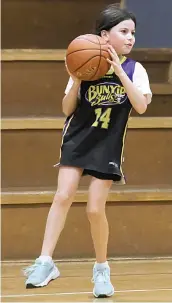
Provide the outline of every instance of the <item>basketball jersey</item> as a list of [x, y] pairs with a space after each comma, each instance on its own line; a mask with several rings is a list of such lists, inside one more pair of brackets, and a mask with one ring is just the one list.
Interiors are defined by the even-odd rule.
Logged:
[[[122, 171], [121, 167], [124, 142], [128, 120], [132, 107], [124, 88], [119, 78], [115, 74], [113, 69], [110, 69], [106, 75], [100, 79], [95, 81], [82, 81], [80, 88], [80, 101], [74, 113], [69, 117], [66, 120], [63, 131], [63, 138], [62, 142], [60, 164], [65, 165], [80, 167], [85, 170], [98, 172], [111, 175], [117, 175], [119, 180], [122, 176]], [[122, 63], [122, 67], [132, 82], [136, 62], [134, 60], [125, 58], [125, 61]]]

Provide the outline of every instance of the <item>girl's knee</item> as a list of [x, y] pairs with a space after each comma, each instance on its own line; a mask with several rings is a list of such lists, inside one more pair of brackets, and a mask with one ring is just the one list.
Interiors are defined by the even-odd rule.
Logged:
[[86, 208], [87, 215], [89, 220], [96, 219], [98, 219], [105, 215], [105, 207], [91, 206], [90, 206]]
[[53, 203], [60, 205], [65, 207], [66, 206], [71, 204], [72, 202], [72, 198], [73, 198], [72, 194], [69, 194], [69, 192], [64, 190], [63, 191], [61, 190], [57, 190], [57, 191], [54, 197]]

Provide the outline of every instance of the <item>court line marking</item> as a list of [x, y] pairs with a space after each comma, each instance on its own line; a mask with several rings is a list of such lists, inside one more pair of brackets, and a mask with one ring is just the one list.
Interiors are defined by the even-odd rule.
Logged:
[[[92, 292], [63, 292], [59, 293], [49, 293], [31, 294], [26, 294], [8, 295], [1, 295], [1, 298], [7, 298], [24, 297], [43, 296], [55, 296], [72, 295], [77, 295], [88, 294], [92, 294]], [[123, 293], [140, 292], [149, 292], [166, 291], [172, 291], [172, 288], [161, 288], [159, 289], [142, 289], [124, 290], [116, 290], [115, 293]]]
[[[170, 256], [163, 257], [159, 256], [161, 257], [142, 258], [132, 257], [134, 258], [129, 257], [121, 258], [109, 258], [108, 261], [112, 263], [124, 263], [122, 262], [129, 263], [136, 262], [141, 263], [139, 262], [147, 263], [147, 262], [149, 263], [153, 261], [157, 262], [168, 261], [172, 261], [172, 257]], [[95, 262], [95, 259], [89, 258], [90, 259], [86, 259], [82, 258], [84, 259], [62, 259], [54, 259], [54, 262], [64, 264], [64, 263], [69, 264], [73, 264], [77, 263], [78, 264], [82, 263], [86, 264], [91, 263], [91, 264]], [[32, 259], [28, 259], [26, 260], [9, 260], [1, 261], [1, 264], [6, 265], [15, 265], [19, 266], [25, 264], [32, 263], [35, 261]]]

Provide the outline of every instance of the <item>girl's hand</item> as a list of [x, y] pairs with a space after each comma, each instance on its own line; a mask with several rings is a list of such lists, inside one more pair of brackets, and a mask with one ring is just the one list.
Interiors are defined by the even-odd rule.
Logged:
[[73, 75], [69, 70], [66, 63], [66, 59], [65, 62], [65, 66], [67, 71], [69, 75], [75, 83], [76, 83], [80, 84], [81, 82], [81, 80]]
[[118, 76], [121, 72], [122, 74], [123, 70], [121, 66], [120, 60], [116, 52], [112, 46], [110, 45], [108, 45], [108, 51], [112, 59], [112, 60], [107, 59], [108, 62], [113, 66], [115, 73]]

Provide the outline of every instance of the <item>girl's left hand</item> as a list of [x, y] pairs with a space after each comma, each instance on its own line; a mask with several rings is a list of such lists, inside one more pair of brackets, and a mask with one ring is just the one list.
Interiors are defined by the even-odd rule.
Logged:
[[112, 46], [110, 45], [108, 45], [108, 51], [112, 59], [113, 60], [109, 60], [107, 57], [107, 60], [113, 67], [116, 75], [119, 75], [122, 71], [123, 73], [123, 70], [121, 66], [120, 60], [116, 52]]

